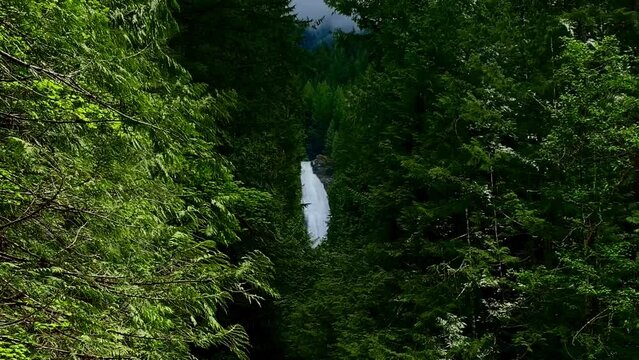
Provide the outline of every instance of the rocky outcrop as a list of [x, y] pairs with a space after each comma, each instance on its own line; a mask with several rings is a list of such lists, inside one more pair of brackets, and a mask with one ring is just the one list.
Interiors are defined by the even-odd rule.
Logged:
[[311, 166], [312, 164], [313, 171], [324, 185], [325, 188], [327, 188], [332, 180], [332, 167], [330, 159], [327, 156], [319, 154], [315, 159], [311, 161]]

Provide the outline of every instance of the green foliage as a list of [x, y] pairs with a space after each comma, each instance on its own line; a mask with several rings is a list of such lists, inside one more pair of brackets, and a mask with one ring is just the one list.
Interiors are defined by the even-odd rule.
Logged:
[[637, 181], [636, 140], [637, 90], [634, 31], [637, 7], [634, 2], [462, 1], [361, 1], [337, 0], [329, 2], [343, 12], [356, 15], [372, 64], [346, 91], [345, 112], [329, 137], [335, 176], [330, 188], [331, 220], [328, 240], [318, 252], [322, 259], [309, 291], [293, 307], [285, 335], [291, 358], [350, 359], [632, 359], [639, 345], [636, 340], [637, 285], [636, 280], [636, 207]]
[[[638, 347], [639, 153], [639, 81], [637, 77], [637, 1], [569, 2], [490, 0], [389, 1], [329, 0], [338, 10], [355, 16], [363, 33], [338, 36], [337, 45], [305, 53], [299, 47], [303, 24], [294, 19], [289, 1], [229, 0], [69, 0], [63, 1], [3, 0], [0, 7], [0, 359], [76, 359], [99, 358], [172, 359], [208, 358], [371, 359], [635, 359]], [[298, 175], [305, 137], [308, 142], [307, 155], [328, 154], [335, 171], [330, 187], [331, 224], [327, 241], [312, 251], [302, 225]]]
[[307, 131], [308, 155], [312, 158], [319, 154], [327, 153], [331, 149], [327, 149], [326, 139], [331, 139], [335, 137], [335, 129], [339, 127], [341, 122], [345, 115], [345, 97], [341, 87], [332, 88], [325, 82], [320, 82], [314, 85], [308, 81], [303, 90], [303, 93], [308, 113], [307, 123], [306, 127]]
[[248, 251], [239, 256], [229, 256], [227, 247], [239, 240], [243, 233], [235, 208], [240, 204], [269, 200], [266, 195], [245, 190], [234, 180], [229, 162], [217, 154], [224, 137], [220, 129], [237, 105], [237, 97], [232, 91], [209, 94], [203, 86], [191, 84], [190, 77], [167, 53], [166, 42], [176, 29], [167, 2], [158, 0], [68, 1], [6, 1], [0, 3], [0, 200], [0, 354], [6, 358], [51, 359], [94, 358], [189, 359], [189, 347], [225, 347], [239, 358], [247, 358], [248, 338], [242, 326], [220, 321], [220, 314], [232, 300], [258, 301], [276, 295], [270, 284], [273, 276], [271, 261], [259, 251]]
[[[223, 123], [224, 135], [220, 140], [219, 152], [232, 162], [232, 174], [244, 187], [243, 196], [229, 207], [239, 222], [241, 241], [230, 244], [227, 251], [236, 259], [258, 248], [274, 263], [275, 274], [271, 283], [281, 296], [277, 301], [271, 297], [259, 304], [236, 300], [224, 322], [243, 324], [248, 331], [252, 347], [250, 353], [252, 359], [283, 358], [278, 333], [280, 307], [275, 302], [283, 301], [305, 281], [302, 269], [310, 249], [309, 240], [304, 230], [300, 203], [299, 162], [304, 157], [303, 140], [304, 133], [302, 87], [303, 83], [298, 76], [305, 53], [298, 46], [302, 33], [302, 24], [295, 19], [288, 0], [265, 1], [259, 0], [181, 0], [175, 13], [181, 32], [170, 42], [180, 61], [197, 81], [207, 83], [211, 89], [232, 90], [237, 99], [237, 104], [230, 112], [230, 117]], [[226, 358], [225, 350], [219, 347], [205, 347], [195, 355], [205, 358]]]
[[28, 349], [24, 345], [20, 344], [15, 344], [0, 342], [0, 359], [15, 360], [24, 360], [28, 359], [27, 357], [28, 353]]

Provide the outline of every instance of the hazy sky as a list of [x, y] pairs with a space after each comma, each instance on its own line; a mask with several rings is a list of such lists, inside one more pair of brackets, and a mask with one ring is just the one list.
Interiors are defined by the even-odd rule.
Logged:
[[295, 10], [300, 18], [304, 19], [308, 18], [315, 19], [319, 19], [325, 16], [324, 22], [328, 25], [330, 25], [334, 28], [339, 28], [347, 31], [352, 30], [355, 26], [354, 22], [349, 18], [340, 14], [333, 14], [334, 11], [325, 4], [323, 0], [293, 0], [293, 4], [295, 5]]

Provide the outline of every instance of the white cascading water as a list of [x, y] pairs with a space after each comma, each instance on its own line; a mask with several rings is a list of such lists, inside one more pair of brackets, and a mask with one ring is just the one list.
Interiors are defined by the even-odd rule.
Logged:
[[313, 247], [317, 246], [323, 241], [326, 236], [328, 228], [328, 223], [330, 212], [327, 194], [321, 181], [313, 171], [310, 161], [303, 161], [301, 165], [302, 201], [304, 208], [304, 214], [308, 232], [312, 242]]

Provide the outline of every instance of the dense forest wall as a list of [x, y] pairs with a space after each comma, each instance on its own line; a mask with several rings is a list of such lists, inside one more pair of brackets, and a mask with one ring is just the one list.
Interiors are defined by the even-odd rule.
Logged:
[[[587, 1], [491, 0], [329, 0], [339, 11], [356, 19], [361, 33], [336, 35], [334, 44], [302, 50], [304, 25], [295, 19], [288, 1], [236, 0], [0, 0], [0, 359], [572, 359], [635, 359], [639, 348], [639, 227], [639, 83], [638, 76], [639, 4], [636, 0]], [[332, 213], [327, 241], [313, 250], [303, 225], [298, 162], [319, 155], [332, 172], [328, 188]]]
[[297, 299], [288, 334], [289, 357], [308, 359], [634, 359], [638, 350], [636, 316], [638, 308], [636, 206], [637, 195], [636, 150], [639, 89], [636, 58], [637, 8], [635, 1], [588, 2], [492, 1], [361, 1], [335, 0], [330, 2], [345, 14], [354, 14], [363, 33], [355, 37], [367, 54], [369, 68], [351, 84], [332, 85], [332, 101], [343, 102], [343, 114], [333, 115], [322, 145], [329, 149], [334, 172], [329, 191], [332, 214], [328, 239], [318, 250], [322, 261], [305, 297]]
[[[301, 161], [304, 157], [305, 132], [300, 70], [308, 56], [299, 45], [302, 40], [304, 25], [296, 20], [287, 0], [269, 1], [253, 0], [245, 1], [213, 0], [201, 1], [183, 0], [174, 14], [180, 26], [180, 33], [170, 42], [179, 60], [189, 71], [197, 82], [205, 82], [212, 91], [231, 90], [236, 96], [238, 105], [232, 109], [230, 119], [222, 125], [224, 136], [217, 150], [233, 163], [233, 172], [237, 181], [268, 196], [260, 201], [244, 202], [235, 206], [242, 229], [240, 241], [229, 246], [229, 251], [238, 259], [257, 248], [273, 262], [275, 271], [272, 284], [279, 294], [280, 301], [306, 281], [304, 267], [310, 252], [310, 243], [304, 228], [299, 178]], [[224, 321], [243, 324], [251, 338], [251, 359], [284, 358], [279, 341], [279, 308], [275, 306], [274, 297], [257, 304], [236, 300]], [[203, 358], [221, 358], [220, 347], [201, 352]]]
[[[24, 359], [117, 358], [164, 359], [190, 359], [192, 349], [215, 349], [219, 355], [246, 359], [250, 351], [248, 333], [255, 321], [244, 321], [239, 312], [275, 297], [273, 263], [264, 253], [277, 260], [291, 255], [279, 255], [305, 245], [298, 197], [297, 162], [301, 156], [301, 125], [296, 125], [295, 105], [287, 106], [282, 99], [294, 98], [286, 82], [290, 75], [279, 50], [219, 21], [222, 42], [213, 58], [224, 62], [224, 79], [212, 81], [193, 71], [199, 81], [211, 82], [211, 86], [195, 85], [166, 44], [178, 31], [169, 2], [156, 0], [68, 1], [39, 1], [5, 0], [0, 7], [0, 358]], [[227, 51], [258, 51], [263, 46], [259, 65], [254, 58], [226, 58]], [[256, 100], [256, 93], [244, 91], [265, 85], [280, 98]], [[270, 28], [290, 26], [276, 19], [269, 19]], [[246, 67], [252, 67], [253, 76], [270, 73], [272, 77], [250, 78]], [[244, 49], [230, 37], [242, 35]], [[271, 5], [282, 13], [286, 7], [284, 3]], [[298, 247], [280, 243], [284, 241], [299, 241]], [[221, 70], [217, 63], [209, 63], [209, 69]], [[280, 43], [296, 45], [293, 40]]]

